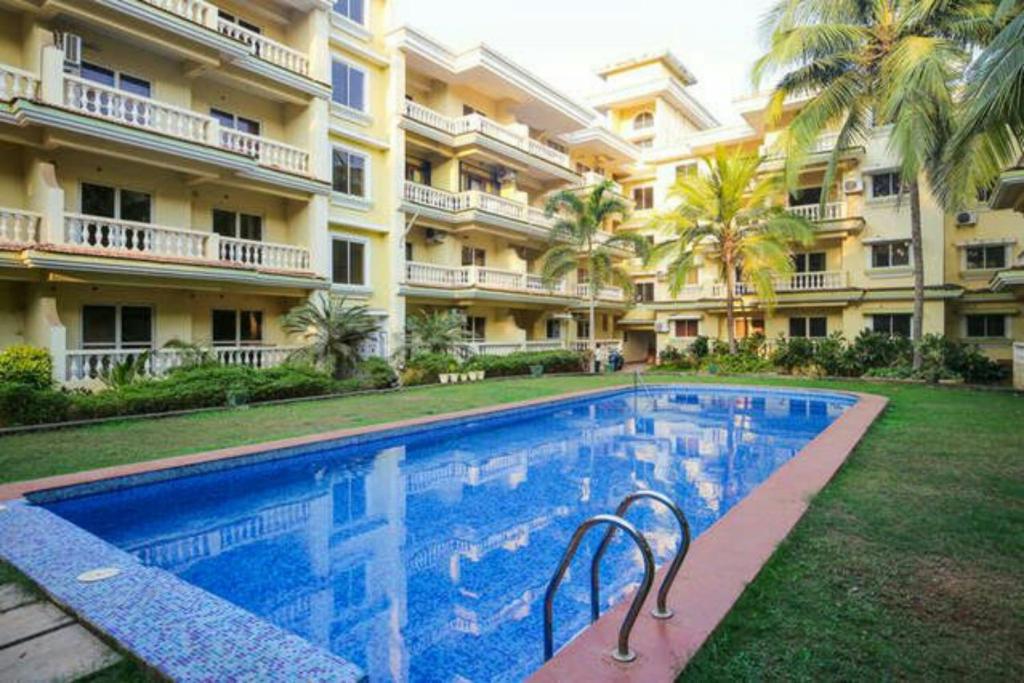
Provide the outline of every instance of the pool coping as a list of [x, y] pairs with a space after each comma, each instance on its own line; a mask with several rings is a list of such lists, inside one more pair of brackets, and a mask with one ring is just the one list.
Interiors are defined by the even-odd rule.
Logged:
[[[37, 532], [54, 531], [83, 556], [64, 560], [69, 567], [56, 574], [42, 555], [43, 547], [32, 548], [26, 556], [38, 571], [30, 571], [50, 594], [137, 656], [157, 654], [163, 660], [165, 653], [151, 643], [144, 654], [129, 646], [122, 637], [131, 633], [118, 632], [116, 618], [124, 618], [126, 613], [111, 614], [104, 611], [94, 624], [79, 601], [81, 588], [68, 579], [70, 566], [124, 566], [135, 559], [75, 526], [43, 510], [28, 505], [24, 498], [57, 495], [64, 490], [79, 495], [168, 478], [274, 459], [288, 457], [295, 451], [338, 442], [351, 445], [451, 422], [499, 415], [628, 391], [632, 388], [627, 384], [574, 392], [453, 412], [250, 445], [46, 478], [0, 486], [0, 502], [16, 501], [5, 506], [21, 515], [34, 511], [53, 518], [39, 521]], [[744, 532], [744, 526], [724, 523], [734, 517], [752, 497], [771, 485], [792, 463], [822, 459], [817, 456], [813, 458], [795, 458], [777, 472], [696, 541], [673, 595], [677, 613], [688, 616], [652, 625], [653, 619], [640, 618], [634, 637], [641, 658], [630, 667], [621, 668], [608, 657], [619, 621], [618, 613], [626, 606], [613, 610], [562, 650], [554, 660], [533, 675], [538, 680], [554, 680], [590, 671], [596, 661], [603, 663], [604, 680], [654, 676], [661, 677], [678, 672], [736, 600], [748, 581], [754, 576], [806, 509], [806, 502], [800, 499], [801, 507], [791, 502], [781, 511], [786, 515], [781, 525], [772, 519], [770, 534], [742, 552], [741, 572], [722, 572], [723, 549], [727, 557], [734, 551], [722, 544], [733, 545], [732, 541], [702, 542], [707, 536], [723, 540]], [[212, 605], [196, 593], [191, 596], [209, 611], [210, 626], [221, 628], [225, 620], [244, 627], [219, 639], [220, 648], [233, 648], [232, 653], [256, 660], [262, 674], [287, 672], [300, 677], [316, 674], [314, 678], [326, 681], [325, 670], [332, 670], [339, 680], [353, 680], [353, 670], [348, 662], [282, 631], [262, 620], [211, 595], [218, 604]], [[736, 392], [754, 391], [774, 393], [844, 396], [857, 399], [837, 420], [802, 451], [801, 456], [834, 448], [842, 452], [839, 460], [831, 457], [824, 467], [819, 467], [827, 476], [806, 492], [812, 495], [825, 485], [884, 407], [888, 400], [876, 396], [840, 390], [666, 382], [651, 387]], [[206, 593], [168, 573], [139, 565], [124, 573], [130, 589], [153, 600], [155, 584], [160, 584], [170, 595], [195, 592]], [[697, 608], [704, 619], [692, 620], [694, 606], [679, 598], [685, 589], [688, 598], [694, 579], [733, 579], [739, 580], [702, 588], [701, 593], [712, 590], [703, 600], [719, 595], [721, 599]], [[257, 633], [264, 644], [269, 637], [280, 643], [283, 647], [265, 652], [246, 651], [245, 633]], [[178, 663], [195, 672], [203, 657], [183, 661], [171, 643], [172, 654], [178, 655]], [[660, 643], [682, 624], [694, 632], [671, 636], [676, 645], [670, 647]], [[303, 657], [311, 668], [291, 668]], [[851, 416], [855, 418], [851, 427], [838, 430]], [[52, 541], [32, 545], [47, 546], [51, 555], [54, 549]], [[215, 628], [211, 628], [207, 636], [224, 636]], [[840, 431], [839, 439], [823, 439]], [[757, 522], [762, 512], [755, 512], [751, 521]], [[656, 674], [651, 666], [659, 662], [661, 666]], [[109, 560], [106, 564], [96, 564], [101, 559]], [[50, 590], [55, 580], [58, 590]], [[152, 657], [140, 656], [152, 663]], [[0, 519], [0, 536], [4, 525]], [[659, 643], [656, 654], [652, 646]], [[751, 517], [747, 512], [738, 517]], [[188, 615], [178, 614], [180, 620]]]
[[[675, 616], [669, 620], [657, 620], [650, 615], [656, 601], [656, 591], [652, 591], [631, 634], [631, 645], [638, 658], [630, 664], [619, 663], [611, 656], [629, 600], [624, 600], [575, 638], [527, 680], [531, 683], [553, 683], [569, 680], [585, 680], [591, 683], [610, 681], [664, 681], [675, 680], [807, 511], [812, 500], [833, 478], [890, 402], [886, 397], [856, 392], [840, 392], [860, 399], [822, 433], [694, 541], [667, 601]], [[669, 567], [661, 567], [654, 583], [659, 585]]]

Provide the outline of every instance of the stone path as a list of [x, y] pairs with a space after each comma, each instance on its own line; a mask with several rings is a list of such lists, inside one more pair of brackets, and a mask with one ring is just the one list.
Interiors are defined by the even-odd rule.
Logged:
[[0, 681], [7, 683], [38, 683], [56, 681], [72, 681], [105, 669], [119, 662], [121, 657], [68, 615], [54, 605], [37, 597], [16, 584], [0, 584]]

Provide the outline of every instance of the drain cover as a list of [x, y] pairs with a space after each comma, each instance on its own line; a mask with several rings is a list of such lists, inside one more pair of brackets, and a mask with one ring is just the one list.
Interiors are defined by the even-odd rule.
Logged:
[[109, 568], [100, 568], [85, 572], [77, 577], [77, 581], [84, 583], [95, 583], [108, 580], [118, 576], [122, 571], [118, 568], [111, 567]]

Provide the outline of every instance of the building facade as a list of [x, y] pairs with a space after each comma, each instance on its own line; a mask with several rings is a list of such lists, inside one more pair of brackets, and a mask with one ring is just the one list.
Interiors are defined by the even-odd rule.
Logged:
[[[389, 356], [404, 343], [406, 317], [423, 311], [459, 308], [479, 354], [572, 347], [588, 337], [586, 272], [549, 284], [540, 277], [542, 256], [552, 243], [544, 202], [553, 190], [585, 190], [608, 178], [636, 209], [622, 229], [665, 239], [647, 226], [652, 215], [671, 207], [670, 189], [679, 174], [695, 172], [700, 156], [723, 144], [765, 155], [765, 173], [782, 168], [773, 146], [778, 133], [764, 124], [762, 98], [740, 101], [743, 125], [722, 126], [690, 92], [695, 79], [676, 57], [666, 52], [617, 63], [599, 71], [605, 87], [590, 103], [580, 103], [486, 45], [459, 53], [410, 27], [392, 28], [388, 0], [0, 0], [0, 348], [24, 342], [50, 350], [60, 383], [88, 382], [116, 361], [151, 350], [154, 374], [180, 363], [179, 352], [163, 348], [172, 340], [213, 347], [223, 362], [266, 368], [285, 361], [298, 342], [282, 332], [281, 316], [317, 291], [367, 305], [382, 325], [367, 353]], [[849, 338], [864, 328], [904, 332], [911, 308], [909, 209], [901, 199], [883, 128], [863, 148], [843, 150], [843, 173], [835, 188], [820, 187], [828, 138], [802, 174], [800, 191], [778, 200], [816, 223], [819, 239], [797, 257], [798, 274], [779, 284], [779, 302], [770, 312], [744, 290], [738, 332], [817, 336], [842, 330]], [[990, 200], [951, 216], [925, 197], [926, 330], [978, 343], [996, 359], [1010, 360], [1014, 341], [1024, 339], [1020, 170], [1008, 172]], [[670, 297], [663, 272], [622, 254], [637, 276], [635, 296], [613, 287], [600, 292], [595, 335], [604, 345], [622, 346], [629, 361], [648, 360], [699, 335], [726, 337], [720, 268], [709, 254], [680, 297]]]

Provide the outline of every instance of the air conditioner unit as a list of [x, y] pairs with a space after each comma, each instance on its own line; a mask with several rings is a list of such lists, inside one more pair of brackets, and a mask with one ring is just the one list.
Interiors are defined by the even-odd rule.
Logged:
[[81, 67], [83, 42], [81, 37], [75, 34], [65, 32], [55, 31], [54, 34], [55, 45], [64, 52], [64, 72], [77, 73]]
[[853, 194], [861, 194], [864, 190], [864, 185], [862, 177], [858, 176], [850, 176], [845, 179], [843, 185], [844, 193], [848, 195]]
[[447, 233], [429, 227], [426, 231], [426, 241], [428, 244], [435, 245], [443, 244], [447, 237]]
[[977, 225], [978, 221], [978, 216], [977, 212], [969, 211], [962, 211], [957, 213], [956, 218], [957, 227], [972, 227]]
[[667, 321], [659, 321], [655, 323], [655, 329], [656, 333], [665, 334], [669, 333], [671, 329], [670, 323]]

